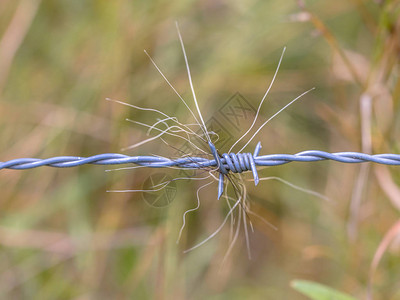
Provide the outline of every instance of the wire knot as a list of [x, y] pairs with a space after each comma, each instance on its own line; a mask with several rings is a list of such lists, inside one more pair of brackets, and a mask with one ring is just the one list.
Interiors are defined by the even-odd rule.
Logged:
[[224, 185], [224, 176], [229, 174], [229, 171], [236, 173], [241, 173], [245, 171], [252, 171], [254, 179], [256, 186], [259, 182], [259, 179], [256, 167], [255, 160], [254, 160], [258, 155], [261, 148], [261, 142], [258, 143], [255, 149], [254, 154], [248, 153], [225, 153], [221, 156], [218, 152], [213, 143], [209, 141], [209, 146], [217, 165], [217, 169], [219, 172], [218, 197], [218, 200], [223, 193]]
[[239, 153], [237, 154], [233, 153], [227, 154], [229, 153], [225, 153], [221, 156], [225, 159], [224, 163], [228, 165], [229, 170], [233, 172], [234, 173], [241, 173], [245, 171], [251, 171], [252, 167], [250, 163], [251, 161], [255, 161], [251, 153]]

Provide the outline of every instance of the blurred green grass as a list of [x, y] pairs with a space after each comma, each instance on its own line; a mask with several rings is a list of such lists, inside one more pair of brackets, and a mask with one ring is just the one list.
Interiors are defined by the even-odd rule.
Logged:
[[[146, 138], [144, 129], [123, 120], [129, 118], [152, 124], [157, 114], [139, 112], [104, 100], [108, 97], [140, 106], [156, 108], [185, 122], [192, 122], [184, 106], [164, 82], [143, 52], [147, 50], [184, 98], [190, 99], [189, 85], [174, 23], [178, 19], [182, 32], [202, 113], [207, 120], [237, 91], [256, 107], [271, 79], [283, 47], [288, 47], [281, 69], [261, 114], [262, 121], [303, 91], [315, 86], [316, 90], [281, 114], [264, 129], [258, 138], [263, 144], [262, 153], [293, 153], [308, 149], [331, 151], [362, 151], [399, 153], [399, 30], [399, 1], [306, 1], [306, 12], [293, 1], [126, 1], [18, 1], [2, 0], [0, 16], [0, 157], [2, 161], [19, 157], [84, 156], [119, 150]], [[373, 256], [384, 235], [399, 217], [398, 168], [365, 167], [326, 162], [309, 164], [293, 164], [262, 170], [263, 176], [279, 176], [300, 186], [318, 191], [332, 199], [334, 203], [326, 203], [273, 181], [263, 182], [255, 189], [250, 181], [248, 187], [254, 210], [278, 227], [278, 232], [255, 220], [255, 233], [251, 235], [252, 261], [247, 259], [243, 234], [222, 270], [221, 262], [227, 249], [229, 227], [204, 246], [187, 254], [182, 252], [213, 232], [223, 220], [225, 212], [216, 198], [216, 185], [201, 192], [202, 208], [188, 217], [188, 225], [179, 244], [175, 243], [185, 210], [195, 206], [198, 183], [178, 183], [178, 195], [169, 207], [153, 208], [147, 205], [139, 194], [105, 192], [117, 188], [138, 189], [154, 170], [106, 172], [99, 166], [86, 166], [70, 169], [41, 168], [27, 171], [1, 170], [0, 179], [0, 291], [1, 297], [21, 299], [153, 298], [270, 299], [306, 299], [290, 288], [290, 281], [297, 278], [314, 280], [361, 298], [367, 294], [368, 275]], [[380, 299], [399, 296], [398, 241], [385, 254], [373, 278], [373, 293]], [[135, 155], [153, 153], [166, 156], [169, 150], [159, 141], [128, 152]], [[361, 84], [357, 82], [339, 53], [345, 54]], [[361, 106], [362, 98], [371, 111], [370, 115]]]

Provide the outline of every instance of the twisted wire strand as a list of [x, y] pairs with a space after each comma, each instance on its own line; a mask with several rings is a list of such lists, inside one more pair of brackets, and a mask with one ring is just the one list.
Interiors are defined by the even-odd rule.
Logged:
[[[257, 156], [250, 153], [230, 154], [225, 153], [218, 159], [208, 159], [203, 157], [188, 157], [173, 159], [155, 156], [131, 156], [115, 153], [109, 153], [96, 155], [88, 157], [68, 156], [62, 156], [45, 159], [29, 158], [19, 158], [0, 163], [0, 169], [10, 169], [23, 170], [46, 166], [61, 168], [81, 166], [86, 164], [105, 165], [134, 164], [142, 166], [157, 168], [170, 167], [178, 167], [192, 169], [194, 168], [219, 167], [221, 172], [225, 174], [230, 171], [236, 173], [252, 170], [251, 161], [256, 166], [274, 166], [286, 164], [292, 162], [312, 162], [326, 160], [331, 160], [344, 163], [353, 163], [372, 162], [387, 165], [400, 165], [400, 155], [396, 154], [378, 154], [372, 155], [355, 152], [342, 152], [332, 153], [316, 150], [309, 150], [293, 154], [273, 154]], [[222, 164], [220, 166], [217, 160]]]
[[286, 164], [290, 162], [310, 162], [326, 160], [332, 160], [344, 163], [354, 163], [371, 162], [388, 165], [400, 165], [400, 155], [394, 154], [379, 154], [371, 155], [363, 153], [353, 152], [342, 152], [332, 153], [316, 150], [311, 150], [300, 152], [296, 154], [272, 154], [259, 156], [261, 145], [260, 141], [256, 147], [254, 153], [224, 153], [221, 155], [211, 141], [208, 142], [213, 159], [209, 159], [202, 157], [182, 157], [177, 159], [173, 159], [157, 156], [131, 156], [115, 153], [109, 153], [96, 155], [88, 157], [66, 156], [62, 156], [45, 159], [29, 158], [23, 158], [15, 159], [4, 162], [0, 162], [0, 169], [8, 169], [23, 170], [46, 166], [61, 168], [80, 166], [85, 164], [108, 165], [133, 164], [153, 168], [176, 167], [191, 169], [213, 168], [219, 172], [218, 193], [218, 200], [224, 192], [224, 179], [230, 172], [235, 173], [241, 173], [247, 171], [251, 171], [254, 178], [255, 185], [259, 184], [259, 179], [257, 171], [257, 166], [274, 166]]

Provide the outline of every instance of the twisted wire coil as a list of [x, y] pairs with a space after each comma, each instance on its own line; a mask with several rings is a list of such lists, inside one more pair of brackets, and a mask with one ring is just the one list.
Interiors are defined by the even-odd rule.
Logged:
[[215, 168], [219, 173], [218, 198], [223, 194], [224, 186], [224, 178], [229, 172], [240, 173], [251, 170], [256, 186], [259, 181], [257, 170], [257, 166], [274, 166], [286, 164], [290, 162], [310, 162], [326, 160], [331, 160], [344, 163], [353, 163], [372, 162], [387, 165], [400, 165], [400, 155], [394, 154], [378, 154], [372, 155], [356, 152], [342, 152], [332, 153], [316, 150], [310, 150], [301, 152], [294, 154], [272, 154], [259, 156], [259, 152], [261, 148], [261, 143], [257, 144], [254, 153], [227, 153], [219, 154], [214, 145], [209, 141], [209, 146], [214, 159], [209, 159], [202, 157], [184, 157], [176, 159], [170, 159], [165, 157], [153, 156], [131, 156], [115, 153], [109, 153], [96, 155], [88, 157], [66, 156], [53, 157], [48, 159], [26, 158], [19, 158], [0, 163], [0, 169], [6, 169], [23, 170], [46, 166], [61, 168], [73, 167], [87, 164], [106, 165], [135, 164], [141, 166], [154, 168], [175, 167], [190, 169]]
[[[23, 170], [46, 166], [61, 168], [81, 166], [86, 164], [105, 165], [134, 164], [142, 166], [158, 168], [167, 167], [195, 168], [216, 167], [217, 163], [215, 159], [210, 160], [202, 157], [187, 157], [175, 159], [175, 160], [163, 157], [151, 156], [131, 156], [115, 153], [107, 153], [88, 157], [70, 156], [62, 156], [45, 159], [29, 158], [19, 158], [0, 163], [0, 169], [8, 169]], [[388, 165], [400, 165], [400, 155], [396, 154], [378, 154], [372, 155], [355, 152], [342, 152], [332, 153], [316, 150], [310, 150], [292, 154], [272, 154], [259, 156], [255, 156], [249, 153], [233, 154], [222, 154], [221, 162], [225, 169], [236, 173], [249, 170], [249, 161], [251, 156], [256, 166], [274, 166], [286, 164], [292, 162], [310, 162], [326, 160], [331, 160], [344, 163], [354, 163], [371, 162]]]

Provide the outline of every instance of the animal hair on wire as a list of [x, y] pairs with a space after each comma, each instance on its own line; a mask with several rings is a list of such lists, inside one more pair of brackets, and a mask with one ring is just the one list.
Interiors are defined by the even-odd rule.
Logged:
[[[237, 240], [241, 224], [243, 224], [248, 253], [250, 258], [248, 226], [253, 230], [250, 215], [260, 218], [269, 225], [274, 226], [258, 215], [251, 211], [241, 173], [251, 171], [256, 186], [262, 180], [277, 180], [300, 191], [325, 199], [323, 195], [297, 186], [275, 176], [259, 178], [256, 167], [276, 166], [294, 162], [313, 162], [329, 160], [344, 163], [361, 163], [370, 162], [387, 165], [400, 165], [400, 154], [368, 154], [356, 152], [342, 152], [330, 153], [318, 150], [310, 150], [292, 154], [272, 154], [260, 155], [261, 143], [257, 143], [253, 153], [242, 152], [251, 142], [263, 127], [289, 106], [314, 89], [309, 89], [292, 100], [263, 123], [247, 141], [239, 151], [233, 152], [234, 147], [251, 132], [260, 114], [261, 108], [277, 76], [286, 48], [283, 49], [280, 59], [270, 84], [260, 102], [254, 119], [250, 127], [231, 147], [227, 153], [220, 153], [216, 147], [211, 137], [220, 138], [216, 133], [208, 130], [199, 106], [194, 88], [187, 55], [177, 22], [176, 27], [185, 62], [186, 69], [193, 101], [196, 109], [195, 113], [170, 82], [146, 50], [144, 51], [158, 72], [188, 110], [190, 114], [195, 120], [195, 124], [182, 124], [177, 117], [172, 117], [157, 109], [140, 107], [117, 100], [107, 98], [107, 100], [122, 104], [138, 110], [156, 113], [162, 116], [152, 125], [128, 119], [127, 121], [147, 128], [147, 136], [156, 131], [156, 135], [123, 149], [124, 150], [132, 149], [157, 139], [172, 147], [163, 137], [169, 136], [181, 139], [188, 143], [194, 149], [201, 152], [204, 156], [193, 156], [178, 149], [183, 154], [176, 158], [170, 158], [154, 155], [132, 156], [116, 153], [97, 154], [89, 157], [61, 156], [44, 159], [34, 158], [18, 158], [0, 163], [0, 169], [25, 170], [45, 166], [60, 168], [75, 167], [87, 164], [96, 165], [134, 165], [134, 166], [119, 168], [115, 170], [145, 167], [154, 168], [193, 169], [206, 171], [208, 176], [195, 178], [185, 177], [176, 178], [154, 185], [152, 189], [140, 190], [115, 190], [111, 192], [140, 192], [157, 191], [164, 188], [173, 181], [190, 179], [195, 180], [200, 180], [214, 179], [198, 187], [196, 192], [197, 204], [194, 208], [188, 209], [183, 215], [183, 223], [178, 236], [178, 242], [186, 223], [186, 216], [190, 213], [199, 209], [201, 204], [199, 192], [214, 182], [218, 180], [218, 191], [217, 198], [224, 197], [229, 208], [228, 212], [220, 226], [210, 235], [201, 242], [185, 251], [190, 251], [199, 247], [215, 236], [225, 225], [230, 217], [231, 221], [230, 242], [224, 260], [231, 251], [233, 246]], [[228, 195], [229, 183], [236, 198]], [[198, 146], [193, 138], [194, 137], [203, 144]], [[192, 127], [200, 129], [201, 133], [197, 133]], [[237, 229], [232, 229], [235, 222]], [[234, 216], [237, 207], [238, 214]]]

